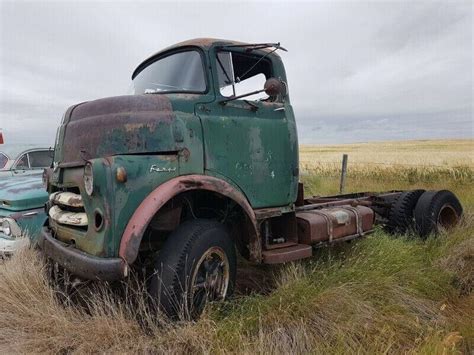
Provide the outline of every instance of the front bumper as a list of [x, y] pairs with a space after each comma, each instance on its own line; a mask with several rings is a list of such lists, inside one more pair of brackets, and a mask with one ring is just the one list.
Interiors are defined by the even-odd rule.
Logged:
[[44, 254], [58, 264], [63, 267], [71, 273], [84, 279], [94, 280], [113, 281], [122, 279], [128, 276], [128, 265], [122, 258], [102, 258], [91, 255], [79, 250], [73, 246], [64, 243], [52, 237], [48, 228], [44, 226], [38, 244]]

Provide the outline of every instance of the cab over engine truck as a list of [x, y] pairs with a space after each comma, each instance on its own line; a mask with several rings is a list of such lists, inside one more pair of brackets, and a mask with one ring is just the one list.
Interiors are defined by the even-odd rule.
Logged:
[[39, 245], [48, 260], [77, 279], [112, 281], [126, 279], [135, 268], [147, 269], [147, 288], [150, 295], [165, 313], [173, 317], [183, 312], [192, 317], [198, 316], [207, 302], [223, 300], [232, 293], [236, 276], [236, 253], [255, 263], [278, 264], [311, 257], [315, 248], [362, 237], [372, 232], [376, 224], [383, 224], [390, 232], [402, 233], [412, 230], [424, 237], [440, 228], [452, 226], [461, 218], [462, 208], [456, 197], [449, 191], [393, 191], [381, 193], [357, 193], [334, 196], [303, 198], [303, 186], [299, 182], [298, 144], [295, 118], [290, 101], [284, 65], [276, 50], [284, 50], [278, 43], [248, 44], [227, 40], [197, 39], [175, 45], [157, 53], [139, 65], [132, 74], [132, 91], [130, 95], [105, 98], [72, 106], [65, 113], [57, 133], [53, 166], [45, 170], [44, 181], [50, 197], [45, 207], [49, 216], [48, 226], [43, 229]]

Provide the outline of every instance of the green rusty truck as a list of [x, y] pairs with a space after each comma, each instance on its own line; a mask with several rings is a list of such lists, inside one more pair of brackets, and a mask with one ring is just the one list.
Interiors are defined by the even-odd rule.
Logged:
[[218, 39], [195, 39], [166, 48], [142, 62], [132, 74], [131, 95], [105, 98], [78, 104], [69, 108], [64, 115], [56, 137], [54, 164], [43, 173], [49, 196], [46, 208], [49, 218], [48, 226], [44, 227], [39, 245], [48, 260], [76, 280], [98, 280], [113, 281], [127, 279], [134, 270], [146, 270], [147, 291], [162, 311], [172, 317], [182, 314], [194, 317], [200, 314], [206, 302], [222, 300], [232, 294], [236, 276], [237, 254], [253, 263], [278, 264], [311, 257], [315, 248], [366, 236], [379, 225], [395, 233], [415, 232], [423, 237], [456, 223], [462, 215], [462, 207], [456, 197], [449, 191], [392, 191], [380, 193], [365, 192], [331, 196], [303, 198], [303, 185], [299, 182], [298, 141], [296, 124], [283, 62], [277, 52], [284, 49], [277, 43], [250, 44]]

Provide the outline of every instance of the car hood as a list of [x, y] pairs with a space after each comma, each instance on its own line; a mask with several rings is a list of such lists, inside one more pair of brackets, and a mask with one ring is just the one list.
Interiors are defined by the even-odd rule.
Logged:
[[13, 211], [19, 211], [38, 208], [44, 205], [48, 198], [48, 194], [43, 185], [41, 174], [36, 175], [21, 177], [0, 178], [0, 208], [3, 209]]
[[132, 95], [126, 96], [111, 97], [83, 103], [69, 108], [65, 115], [64, 119], [59, 131], [55, 155], [55, 163], [83, 164], [85, 160], [121, 154], [139, 154], [151, 152], [179, 151], [182, 147], [183, 123], [177, 119], [169, 98], [164, 95]]

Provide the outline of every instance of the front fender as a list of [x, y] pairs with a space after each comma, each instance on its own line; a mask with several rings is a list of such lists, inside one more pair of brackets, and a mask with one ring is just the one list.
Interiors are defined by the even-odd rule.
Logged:
[[151, 220], [158, 210], [162, 207], [172, 198], [183, 192], [193, 190], [205, 190], [215, 192], [225, 196], [236, 202], [245, 212], [252, 225], [250, 239], [254, 252], [251, 258], [255, 261], [259, 261], [261, 252], [260, 250], [259, 235], [255, 213], [244, 195], [238, 190], [227, 182], [223, 180], [210, 176], [202, 175], [186, 175], [174, 178], [164, 183], [151, 192], [142, 202], [134, 212], [126, 227], [121, 240], [119, 251], [119, 256], [130, 264], [134, 262], [137, 257], [140, 245], [143, 235]]

